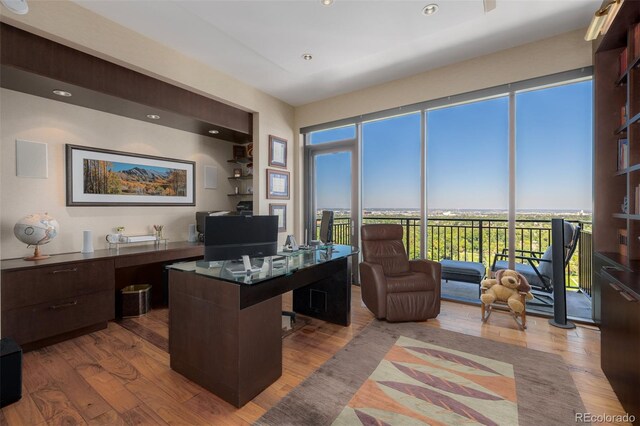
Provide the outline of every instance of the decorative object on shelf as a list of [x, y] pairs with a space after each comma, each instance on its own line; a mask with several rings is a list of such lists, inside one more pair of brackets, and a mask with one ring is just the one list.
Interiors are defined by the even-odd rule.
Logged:
[[267, 176], [268, 188], [267, 199], [289, 199], [289, 181], [290, 173], [285, 171], [267, 169]]
[[158, 240], [163, 239], [163, 233], [164, 225], [153, 225], [153, 228], [155, 232], [155, 235]]
[[274, 204], [269, 204], [269, 214], [278, 216], [278, 232], [286, 232], [286, 214], [287, 204], [278, 204], [272, 203]]
[[40, 260], [48, 258], [50, 256], [41, 254], [39, 249], [40, 245], [47, 244], [57, 236], [59, 232], [59, 224], [56, 219], [50, 216], [46, 213], [37, 213], [28, 215], [20, 219], [14, 226], [14, 234], [18, 240], [30, 246], [35, 246], [34, 255], [24, 259], [26, 260]]
[[249, 143], [247, 146], [246, 155], [247, 157], [252, 158], [253, 158], [253, 143]]
[[623, 229], [618, 229], [618, 235], [619, 253], [623, 256], [628, 256], [628, 233], [626, 228], [621, 228]]
[[253, 194], [253, 190], [252, 186], [248, 186], [247, 189], [247, 193], [249, 194]]
[[269, 134], [269, 166], [280, 167], [287, 168], [287, 140]]
[[67, 206], [93, 206], [126, 205], [146, 206], [172, 205], [195, 206], [195, 162], [100, 149], [66, 144]]
[[120, 233], [117, 233], [113, 234], [107, 234], [105, 238], [105, 239], [107, 242], [112, 244], [119, 243], [122, 237], [122, 234]]
[[234, 169], [233, 170], [233, 176], [237, 178], [242, 176], [242, 169], [240, 168], [236, 168]]
[[253, 163], [248, 163], [246, 168], [247, 176], [252, 176], [253, 174]]
[[81, 251], [81, 253], [90, 253], [94, 252], [93, 241], [93, 235], [91, 230], [84, 230], [83, 233], [83, 245]]
[[629, 167], [629, 146], [627, 138], [618, 139], [618, 145], [617, 170], [622, 171]]
[[234, 188], [234, 194], [238, 195], [239, 193], [239, 188], [240, 187], [236, 186]]
[[247, 156], [245, 146], [239, 145], [234, 145], [233, 148], [233, 159], [236, 160], [243, 158]]
[[626, 196], [623, 197], [623, 202], [621, 205], [621, 209], [623, 213], [628, 214], [629, 212], [629, 204], [628, 197]]

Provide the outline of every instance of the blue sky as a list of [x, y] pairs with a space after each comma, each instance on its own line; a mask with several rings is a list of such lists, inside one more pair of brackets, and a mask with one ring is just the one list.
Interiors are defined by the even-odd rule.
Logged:
[[[592, 82], [588, 81], [516, 94], [516, 149], [517, 209], [562, 209], [591, 210], [592, 136]], [[508, 97], [502, 97], [442, 109], [429, 111], [427, 119], [428, 157], [428, 201], [430, 209], [507, 209], [508, 193], [507, 147], [508, 143]], [[418, 113], [363, 124], [363, 202], [365, 208], [418, 208], [420, 199], [420, 117]], [[317, 204], [319, 208], [348, 208], [350, 196], [350, 153], [324, 155], [317, 160]], [[313, 133], [311, 144], [354, 137], [354, 126]]]

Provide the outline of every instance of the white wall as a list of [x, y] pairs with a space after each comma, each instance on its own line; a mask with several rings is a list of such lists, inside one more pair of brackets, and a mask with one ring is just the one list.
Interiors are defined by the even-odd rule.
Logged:
[[[153, 224], [165, 224], [165, 236], [174, 241], [186, 241], [188, 224], [195, 222], [195, 211], [233, 209], [236, 201], [225, 195], [233, 191], [228, 179], [234, 167], [225, 160], [232, 158], [232, 143], [98, 111], [0, 88], [0, 147], [2, 152], [0, 205], [2, 213], [1, 230], [1, 250], [4, 258], [23, 256], [32, 252], [13, 236], [13, 226], [18, 219], [31, 212], [47, 212], [59, 221], [61, 228], [59, 236], [42, 249], [49, 253], [80, 251], [82, 244], [82, 229], [94, 230], [94, 248], [106, 248], [105, 235], [112, 232], [115, 226], [125, 226], [127, 234], [145, 234], [151, 232]], [[196, 161], [196, 206], [155, 207], [67, 207], [65, 196], [65, 144], [81, 145], [192, 161]], [[48, 147], [49, 178], [45, 179], [16, 177], [15, 143], [16, 139], [46, 143]], [[218, 189], [203, 189], [204, 164], [218, 167]]]
[[[103, 236], [110, 227], [119, 223], [130, 223], [132, 232], [154, 222], [161, 222], [177, 230], [184, 228], [193, 216], [189, 208], [144, 208], [120, 209], [95, 207], [69, 208], [64, 207], [63, 191], [39, 202], [29, 197], [19, 195], [12, 190], [12, 179], [15, 175], [14, 139], [17, 134], [22, 138], [50, 143], [50, 162], [63, 159], [59, 143], [71, 143], [182, 158], [216, 156], [197, 136], [152, 125], [148, 132], [137, 128], [141, 123], [123, 125], [125, 119], [119, 119], [99, 140], [89, 122], [103, 123], [109, 121], [108, 114], [96, 112], [88, 122], [56, 120], [47, 122], [46, 128], [34, 112], [41, 111], [55, 113], [55, 109], [44, 106], [42, 110], [31, 110], [34, 119], [23, 121], [13, 117], [10, 110], [28, 111], [37, 98], [22, 96], [6, 96], [3, 90], [1, 131], [2, 145], [0, 155], [2, 159], [1, 183], [2, 203], [0, 207], [1, 257], [5, 259], [25, 254], [25, 250], [15, 245], [17, 241], [10, 230], [17, 219], [37, 209], [47, 211], [65, 222], [61, 234], [47, 249], [54, 252], [80, 249], [78, 237], [87, 224], [92, 224], [95, 231]], [[293, 107], [206, 65], [99, 16], [69, 1], [31, 1], [28, 15], [2, 14], [0, 20], [15, 26], [198, 93], [230, 104], [254, 113], [254, 210], [262, 214], [268, 213], [270, 201], [266, 199], [266, 172], [268, 160], [268, 136], [272, 133], [293, 143]], [[45, 182], [20, 183], [39, 195], [49, 190], [54, 178], [56, 190], [64, 191], [64, 176], [58, 166], [50, 163], [50, 179]], [[291, 187], [292, 199], [288, 201], [288, 234], [293, 230], [293, 186]], [[189, 147], [187, 155], [178, 155], [180, 144], [173, 145], [170, 140], [179, 140]], [[295, 176], [293, 168], [293, 149], [289, 149], [288, 170]], [[209, 208], [201, 203], [207, 198], [198, 190], [198, 208]], [[175, 235], [176, 239], [186, 239], [185, 230], [181, 236]], [[223, 186], [227, 176], [219, 176]], [[64, 217], [74, 218], [70, 223]], [[4, 121], [18, 120], [13, 123]]]

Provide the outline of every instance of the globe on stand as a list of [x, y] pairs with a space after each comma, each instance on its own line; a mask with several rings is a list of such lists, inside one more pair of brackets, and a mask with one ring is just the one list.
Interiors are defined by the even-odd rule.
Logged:
[[24, 217], [17, 222], [14, 227], [14, 234], [18, 240], [30, 246], [35, 246], [34, 255], [24, 259], [26, 260], [42, 260], [51, 256], [40, 254], [39, 246], [48, 243], [58, 235], [59, 231], [59, 225], [57, 221], [46, 213], [36, 213]]

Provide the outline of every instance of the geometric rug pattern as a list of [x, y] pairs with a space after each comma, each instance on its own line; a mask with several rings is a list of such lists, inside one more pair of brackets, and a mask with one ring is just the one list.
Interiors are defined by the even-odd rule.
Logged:
[[418, 424], [441, 425], [465, 424], [502, 425], [518, 425], [518, 413], [516, 385], [513, 365], [492, 359], [400, 336], [372, 373], [354, 395], [335, 420], [332, 425], [411, 425]]

